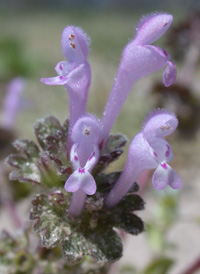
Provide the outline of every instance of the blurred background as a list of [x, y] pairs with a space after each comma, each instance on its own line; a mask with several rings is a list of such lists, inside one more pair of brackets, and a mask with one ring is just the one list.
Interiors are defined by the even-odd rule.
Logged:
[[[141, 123], [150, 110], [157, 107], [165, 107], [176, 113], [179, 119], [179, 129], [170, 139], [175, 156], [172, 165], [183, 180], [183, 188], [176, 193], [168, 189], [162, 192], [154, 192], [151, 183], [151, 173], [147, 172], [139, 179], [142, 186], [142, 194], [146, 203], [146, 209], [141, 215], [146, 224], [146, 232], [136, 237], [125, 236], [124, 256], [116, 266], [114, 273], [151, 273], [155, 274], [170, 273], [200, 273], [200, 272], [183, 272], [200, 258], [200, 83], [200, 2], [196, 0], [170, 0], [166, 1], [150, 0], [75, 0], [71, 1], [63, 0], [0, 0], [0, 112], [0, 159], [2, 167], [5, 157], [12, 151], [11, 142], [16, 138], [29, 138], [36, 141], [33, 131], [33, 124], [39, 118], [49, 115], [55, 116], [63, 123], [69, 113], [68, 96], [63, 86], [46, 86], [40, 82], [40, 77], [49, 77], [57, 75], [54, 68], [59, 61], [64, 60], [61, 50], [60, 43], [62, 30], [67, 25], [77, 25], [84, 29], [91, 38], [91, 48], [89, 60], [92, 72], [92, 80], [89, 94], [88, 111], [101, 117], [115, 77], [123, 48], [133, 36], [134, 28], [141, 16], [154, 11], [160, 11], [173, 14], [174, 18], [173, 24], [166, 34], [156, 44], [164, 48], [169, 52], [177, 66], [178, 74], [175, 84], [166, 89], [161, 83], [162, 71], [139, 81], [133, 88], [113, 128], [113, 133], [122, 132], [131, 140], [140, 129]], [[0, 213], [1, 220], [0, 227], [13, 231], [14, 227], [12, 221], [4, 207], [5, 203], [5, 194], [16, 201], [22, 219], [26, 219], [27, 205], [26, 201], [30, 189], [12, 182], [6, 190], [6, 174], [2, 171], [0, 175], [1, 179]], [[23, 83], [23, 90], [20, 96], [19, 108], [12, 123], [8, 128], [5, 124], [5, 100], [8, 93], [10, 81], [19, 76]], [[111, 167], [109, 171], [123, 168], [127, 151], [125, 151], [124, 156]]]

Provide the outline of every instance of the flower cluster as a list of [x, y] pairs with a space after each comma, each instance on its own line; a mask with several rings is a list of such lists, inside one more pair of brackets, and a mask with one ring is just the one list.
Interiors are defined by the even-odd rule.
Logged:
[[[163, 76], [163, 82], [165, 86], [169, 86], [175, 81], [176, 75], [176, 67], [170, 60], [169, 54], [163, 49], [151, 44], [161, 37], [169, 27], [173, 19], [172, 15], [161, 13], [154, 13], [143, 18], [137, 26], [135, 38], [130, 41], [122, 53], [122, 57], [116, 77], [101, 121], [91, 114], [86, 113], [86, 106], [91, 75], [90, 70], [90, 66], [87, 61], [89, 49], [89, 39], [82, 29], [72, 26], [68, 26], [63, 30], [61, 44], [63, 53], [68, 61], [59, 62], [55, 68], [58, 76], [51, 78], [42, 78], [41, 81], [48, 85], [64, 85], [68, 92], [70, 104], [70, 110], [69, 129], [67, 143], [67, 154], [70, 154], [70, 158], [74, 171], [65, 183], [65, 190], [73, 193], [71, 204], [69, 211], [71, 215], [76, 216], [80, 215], [84, 205], [86, 195], [92, 195], [97, 191], [96, 183], [92, 175], [92, 171], [98, 160], [100, 151], [106, 144], [111, 129], [125, 101], [130, 90], [135, 82], [141, 78], [161, 69], [166, 67]], [[169, 143], [163, 138], [169, 135], [176, 129], [178, 122], [175, 115], [165, 110], [156, 110], [149, 115], [144, 124], [142, 131], [135, 136], [130, 145], [127, 162], [121, 175], [113, 188], [104, 201], [107, 207], [112, 207], [119, 202], [128, 191], [141, 172], [146, 169], [156, 169], [153, 178], [153, 184], [154, 188], [159, 190], [164, 188], [167, 184], [174, 189], [178, 189], [181, 185], [181, 181], [176, 173], [167, 163], [174, 157]]]

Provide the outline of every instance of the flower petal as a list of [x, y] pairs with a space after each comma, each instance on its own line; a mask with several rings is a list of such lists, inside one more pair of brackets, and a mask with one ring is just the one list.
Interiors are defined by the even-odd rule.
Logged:
[[99, 150], [97, 145], [93, 145], [93, 152], [88, 159], [87, 164], [86, 162], [85, 168], [86, 170], [91, 171], [97, 162], [97, 161], [99, 157]]
[[58, 75], [62, 75], [67, 74], [65, 72], [67, 68], [68, 64], [68, 62], [64, 61], [59, 62], [56, 66], [55, 69]]
[[152, 112], [147, 116], [145, 121], [143, 124], [143, 129], [142, 131], [144, 135], [147, 139], [154, 137], [152, 136], [160, 137], [164, 137], [170, 135], [176, 128], [178, 124], [178, 121], [175, 115], [167, 110], [163, 109], [157, 109], [159, 110], [155, 110]]
[[81, 186], [82, 179], [81, 181], [81, 175], [77, 172], [79, 171], [75, 171], [67, 180], [64, 187], [67, 192], [74, 192], [78, 190]]
[[81, 189], [88, 195], [93, 195], [96, 191], [96, 183], [92, 175], [88, 172], [85, 172], [87, 173], [82, 176], [81, 185]]
[[59, 76], [55, 76], [57, 77], [45, 78], [41, 78], [41, 82], [42, 82], [47, 85], [62, 85], [66, 84], [69, 79], [67, 78], [69, 77]]
[[149, 142], [150, 145], [153, 149], [155, 153], [159, 163], [162, 162], [170, 162], [174, 157], [174, 155], [172, 149], [170, 145], [165, 139], [159, 138], [153, 137], [155, 138], [151, 138], [151, 140]]
[[163, 163], [159, 165], [159, 166], [154, 173], [153, 176], [152, 180], [154, 188], [157, 190], [162, 190], [167, 184], [171, 186], [173, 189], [177, 189], [181, 187], [182, 184], [180, 179], [179, 177], [174, 170], [168, 164], [163, 162]]
[[176, 173], [174, 169], [171, 168], [171, 171], [169, 175], [169, 183], [170, 187], [174, 189], [178, 189], [181, 188], [182, 184], [181, 180], [177, 173]]
[[174, 63], [169, 61], [168, 64], [168, 65], [163, 74], [163, 81], [162, 79], [163, 84], [167, 87], [173, 84], [176, 78], [177, 72], [176, 67]]
[[154, 151], [144, 137], [142, 133], [138, 133], [134, 138], [129, 146], [128, 157], [125, 167], [126, 172], [131, 173], [129, 174], [134, 174], [140, 171], [140, 172], [146, 169], [153, 169], [157, 167], [158, 166], [156, 158], [156, 156], [154, 153]]
[[89, 49], [90, 40], [86, 33], [81, 29], [82, 28], [72, 26], [68, 26], [63, 30], [62, 35], [61, 44], [63, 53], [66, 58], [69, 62], [77, 63], [78, 64], [86, 62], [87, 60]]
[[77, 151], [77, 144], [74, 144], [71, 149], [70, 154], [70, 160], [74, 168], [74, 169], [78, 169], [80, 167], [80, 163]]
[[167, 30], [171, 24], [172, 20], [173, 20], [173, 16], [169, 14], [159, 13], [154, 13], [143, 17], [138, 25], [136, 29], [137, 30], [137, 34], [135, 40], [138, 44], [150, 44], [154, 42], [160, 38]]

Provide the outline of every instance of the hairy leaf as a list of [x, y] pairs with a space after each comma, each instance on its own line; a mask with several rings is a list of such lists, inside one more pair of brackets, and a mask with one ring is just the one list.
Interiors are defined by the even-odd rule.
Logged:
[[34, 128], [35, 134], [37, 138], [39, 143], [44, 150], [47, 144], [46, 138], [49, 136], [53, 136], [55, 135], [57, 131], [61, 131], [62, 129], [62, 128], [59, 121], [54, 117], [52, 116], [50, 116], [40, 119], [35, 123]]

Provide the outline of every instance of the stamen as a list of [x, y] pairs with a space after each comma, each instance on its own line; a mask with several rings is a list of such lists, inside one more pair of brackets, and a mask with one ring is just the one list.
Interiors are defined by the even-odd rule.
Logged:
[[71, 44], [70, 42], [71, 47], [75, 49], [76, 48], [75, 44], [71, 42]]
[[90, 135], [90, 129], [89, 128], [85, 128], [85, 133], [84, 131], [85, 135]]
[[171, 126], [168, 124], [161, 126], [160, 129], [162, 132], [171, 130]]
[[70, 42], [71, 41], [74, 40], [75, 37], [72, 33], [69, 37]]

